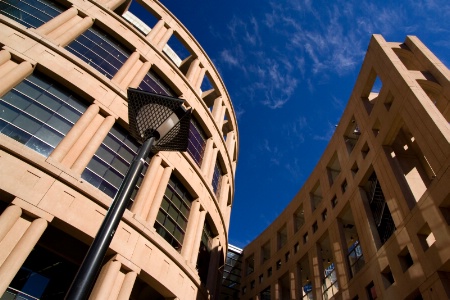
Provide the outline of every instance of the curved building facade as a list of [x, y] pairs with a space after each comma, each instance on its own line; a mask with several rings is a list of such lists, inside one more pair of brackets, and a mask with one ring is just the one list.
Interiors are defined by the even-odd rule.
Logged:
[[336, 130], [315, 169], [289, 205], [263, 233], [243, 249], [243, 266], [240, 299], [450, 299], [450, 291], [450, 71], [415, 37], [409, 35], [403, 43], [387, 42], [379, 35], [373, 35], [368, 50], [350, 99]]
[[[30, 299], [59, 299], [63, 298], [118, 189], [139, 145], [128, 133], [127, 87], [131, 87], [184, 99], [184, 107], [193, 111], [187, 152], [160, 152], [148, 161], [108, 251], [102, 269], [91, 294], [91, 299], [217, 299], [228, 243], [227, 235], [234, 189], [234, 179], [238, 150], [238, 134], [235, 113], [222, 79], [205, 52], [188, 31], [159, 1], [101, 0], [0, 0], [0, 250], [0, 294], [7, 299], [15, 296]], [[130, 4], [141, 17], [137, 17], [129, 11]]]

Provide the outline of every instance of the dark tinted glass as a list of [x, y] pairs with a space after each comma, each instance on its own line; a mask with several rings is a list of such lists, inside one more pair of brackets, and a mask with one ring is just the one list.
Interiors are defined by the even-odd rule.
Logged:
[[47, 22], [53, 18], [61, 13], [64, 9], [62, 6], [52, 1], [46, 0], [0, 0], [0, 13], [12, 19], [29, 28], [36, 28]]

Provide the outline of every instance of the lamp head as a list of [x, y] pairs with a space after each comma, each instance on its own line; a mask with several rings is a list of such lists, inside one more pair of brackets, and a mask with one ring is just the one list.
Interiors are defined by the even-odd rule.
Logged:
[[184, 101], [180, 99], [130, 88], [129, 87], [128, 92], [129, 124], [129, 129], [132, 136], [142, 143], [150, 137], [155, 137], [155, 142], [152, 150], [155, 152], [163, 150], [168, 151], [186, 151], [188, 143], [189, 130], [191, 114], [190, 110], [186, 111], [182, 106]]

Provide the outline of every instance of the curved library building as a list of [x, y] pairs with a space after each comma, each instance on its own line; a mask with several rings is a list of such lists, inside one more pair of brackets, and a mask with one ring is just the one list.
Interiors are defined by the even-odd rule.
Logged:
[[273, 223], [244, 249], [234, 265], [243, 267], [233, 278], [240, 279], [240, 287], [230, 299], [274, 300], [283, 299], [450, 299], [450, 71], [417, 37], [409, 36], [403, 42], [388, 42], [380, 35], [373, 35], [358, 77], [344, 113], [328, 145], [314, 170], [298, 193]]
[[235, 174], [238, 151], [238, 132], [235, 113], [229, 95], [219, 74], [201, 46], [175, 16], [156, 0], [0, 0], [0, 291], [1, 299], [63, 299], [140, 145], [129, 133], [127, 90], [131, 88], [182, 99], [184, 108], [192, 111], [189, 132], [188, 148], [186, 152], [161, 151], [147, 160], [103, 262], [102, 268], [90, 294], [91, 299], [217, 299], [228, 246], [228, 230], [235, 185]]

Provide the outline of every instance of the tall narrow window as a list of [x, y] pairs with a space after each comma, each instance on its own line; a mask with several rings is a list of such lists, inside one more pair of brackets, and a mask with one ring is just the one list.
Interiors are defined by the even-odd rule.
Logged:
[[139, 86], [138, 85], [138, 89], [146, 91], [164, 95], [171, 96], [175, 97], [176, 95], [175, 91], [168, 85], [166, 81], [161, 78], [154, 70], [150, 69], [150, 70], [145, 76], [143, 80]]
[[[136, 155], [139, 147], [138, 142], [125, 130], [116, 123], [110, 131], [83, 172], [81, 177], [111, 197], [115, 196], [132, 161]], [[148, 160], [142, 171], [136, 188], [132, 196], [133, 200], [148, 166]], [[132, 203], [130, 201], [128, 208]]]
[[202, 160], [206, 143], [206, 134], [203, 130], [199, 123], [192, 117], [189, 132], [188, 148], [187, 151], [197, 164], [200, 167]]
[[213, 234], [210, 226], [208, 222], [209, 221], [205, 221], [203, 229], [197, 262], [197, 267], [200, 279], [202, 283], [206, 284], [207, 279], [212, 247], [212, 242]]
[[368, 180], [366, 187], [366, 191], [375, 224], [376, 226], [382, 246], [394, 232], [396, 228], [391, 215], [389, 208], [387, 204], [381, 187], [379, 183], [375, 172], [374, 171]]
[[94, 25], [69, 44], [66, 48], [68, 50], [96, 69], [108, 78], [111, 79], [125, 62], [131, 54], [130, 50], [128, 49], [114, 38], [98, 27]]
[[173, 176], [171, 176], [162, 201], [154, 226], [157, 232], [161, 236], [178, 251], [181, 251], [191, 206], [193, 200], [191, 196], [185, 188], [177, 178]]
[[64, 7], [58, 4], [53, 1], [45, 0], [0, 0], [0, 13], [12, 19], [29, 28], [36, 28], [47, 22], [58, 15], [63, 11], [64, 11]]
[[217, 198], [219, 197], [220, 190], [221, 184], [221, 179], [223, 175], [223, 173], [222, 168], [220, 164], [219, 159], [217, 159], [215, 164], [213, 176], [212, 181], [212, 186]]
[[38, 72], [34, 72], [10, 91], [0, 98], [0, 132], [10, 137], [43, 155], [47, 157], [59, 143], [77, 121], [87, 108], [87, 104], [80, 98], [72, 93], [72, 91], [57, 83], [50, 78]]

